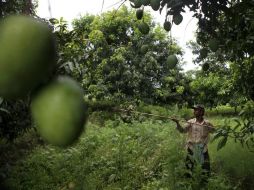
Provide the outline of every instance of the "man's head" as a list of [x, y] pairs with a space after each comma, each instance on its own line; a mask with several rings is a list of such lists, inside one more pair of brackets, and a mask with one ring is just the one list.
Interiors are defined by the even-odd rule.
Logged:
[[204, 116], [205, 110], [204, 106], [200, 104], [198, 104], [192, 107], [193, 110], [194, 108], [194, 113], [195, 117], [200, 117]]

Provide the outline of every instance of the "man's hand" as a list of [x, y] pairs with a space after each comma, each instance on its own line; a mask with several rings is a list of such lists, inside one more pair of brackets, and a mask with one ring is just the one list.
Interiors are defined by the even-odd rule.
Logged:
[[170, 119], [176, 123], [176, 129], [180, 131], [182, 133], [187, 132], [184, 130], [186, 129], [182, 127], [179, 122], [181, 120], [174, 118], [172, 118]]
[[171, 120], [175, 122], [177, 124], [179, 124], [179, 120], [175, 118], [171, 118]]
[[216, 130], [214, 126], [213, 125], [209, 125], [207, 126], [209, 131], [209, 132], [214, 133]]

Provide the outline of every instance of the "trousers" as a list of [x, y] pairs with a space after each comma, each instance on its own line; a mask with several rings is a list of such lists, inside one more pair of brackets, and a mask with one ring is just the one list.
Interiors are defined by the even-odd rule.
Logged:
[[[201, 163], [202, 173], [208, 176], [210, 176], [210, 160], [208, 151], [207, 151], [203, 153], [202, 154], [203, 158], [203, 162]], [[196, 164], [197, 164], [195, 159], [194, 158], [194, 154], [192, 150], [188, 148], [187, 150], [187, 154], [185, 162], [186, 168], [191, 171], [193, 171], [194, 168]]]

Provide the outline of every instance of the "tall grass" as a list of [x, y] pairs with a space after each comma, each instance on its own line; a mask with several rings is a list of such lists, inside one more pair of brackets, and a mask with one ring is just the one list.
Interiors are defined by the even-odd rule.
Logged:
[[[133, 189], [152, 190], [156, 189], [171, 190], [197, 190], [205, 186], [200, 184], [200, 177], [198, 171], [191, 180], [183, 176], [186, 171], [184, 162], [186, 154], [184, 147], [184, 136], [177, 131], [173, 122], [166, 120], [161, 120], [153, 118], [133, 119], [131, 123], [125, 123], [115, 116], [111, 116], [104, 120], [102, 126], [101, 122], [95, 122], [97, 117], [93, 116], [93, 122], [89, 122], [85, 132], [76, 144], [66, 149], [57, 148], [49, 145], [43, 146], [38, 146], [24, 158], [18, 161], [6, 171], [6, 176], [5, 185], [10, 189], [30, 190], [65, 189], [75, 189], [96, 190], [103, 189], [107, 190], [126, 189]], [[251, 189], [253, 186], [253, 176], [254, 166], [252, 162], [254, 154], [236, 144], [231, 140], [226, 146], [218, 152], [216, 150], [216, 142], [209, 144], [212, 168], [212, 175], [204, 189], [214, 190], [239, 189]], [[191, 110], [180, 110], [176, 107], [171, 110], [157, 107], [156, 114], [170, 115], [174, 113], [180, 117], [184, 116], [191, 117]], [[210, 120], [216, 124], [223, 122], [224, 117], [214, 117]], [[150, 107], [148, 110], [152, 111], [154, 107]]]
[[[239, 187], [239, 189], [249, 190], [253, 190], [254, 180], [254, 164], [252, 160], [254, 160], [254, 152], [253, 152], [245, 146], [243, 147], [240, 143], [236, 143], [232, 138], [227, 141], [227, 143], [225, 147], [218, 151], [217, 150], [217, 145], [218, 141], [217, 140], [212, 143], [210, 143], [209, 148], [211, 156], [213, 159], [213, 166], [214, 172], [219, 173], [223, 173], [229, 177], [233, 183], [235, 187]], [[233, 124], [232, 119], [236, 117], [226, 117], [218, 116], [216, 117], [212, 117], [211, 120], [214, 124], [219, 126], [225, 124], [223, 123]]]

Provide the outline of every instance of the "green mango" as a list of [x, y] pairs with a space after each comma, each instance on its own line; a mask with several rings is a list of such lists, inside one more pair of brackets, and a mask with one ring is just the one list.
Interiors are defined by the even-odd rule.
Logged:
[[52, 33], [48, 25], [34, 18], [27, 16], [10, 16], [1, 20], [0, 29], [0, 96], [1, 96], [7, 99], [16, 99], [24, 97], [41, 83], [47, 80], [56, 64], [56, 54], [55, 41]]
[[208, 64], [207, 62], [202, 65], [202, 70], [206, 72], [207, 71], [208, 71], [210, 67], [209, 62]]
[[168, 55], [167, 61], [169, 68], [172, 69], [177, 65], [178, 61], [177, 57], [175, 56], [177, 55], [170, 55], [169, 57]]
[[165, 21], [164, 24], [164, 28], [166, 31], [170, 31], [171, 29], [171, 23], [169, 21]]
[[136, 8], [140, 8], [142, 5], [142, 0], [135, 0], [134, 3], [134, 4]]
[[154, 11], [155, 11], [159, 10], [160, 6], [160, 0], [151, 0], [150, 3], [151, 6]]
[[145, 6], [149, 5], [150, 4], [150, 0], [142, 0], [142, 4]]
[[38, 132], [44, 140], [53, 145], [64, 147], [72, 144], [81, 134], [85, 126], [85, 123], [88, 115], [87, 108], [85, 105], [83, 97], [83, 92], [80, 86], [77, 82], [70, 78], [61, 76], [56, 79], [43, 88], [33, 97], [31, 105], [31, 111], [33, 119], [37, 128]]
[[147, 45], [142, 45], [141, 48], [141, 52], [144, 54], [146, 54], [149, 49], [149, 46]]
[[200, 50], [200, 58], [203, 59], [207, 57], [208, 51], [206, 48], [204, 48]]
[[184, 17], [180, 14], [175, 14], [177, 15], [173, 15], [173, 22], [177, 25], [178, 25], [182, 22], [183, 18]]
[[217, 51], [219, 47], [219, 43], [217, 39], [210, 39], [208, 43], [209, 48], [214, 52], [216, 52]]
[[141, 20], [143, 16], [143, 9], [138, 9], [136, 12], [136, 16], [138, 20]]
[[139, 31], [143, 34], [145, 35], [149, 33], [150, 29], [148, 24], [144, 22], [141, 22], [138, 26]]

